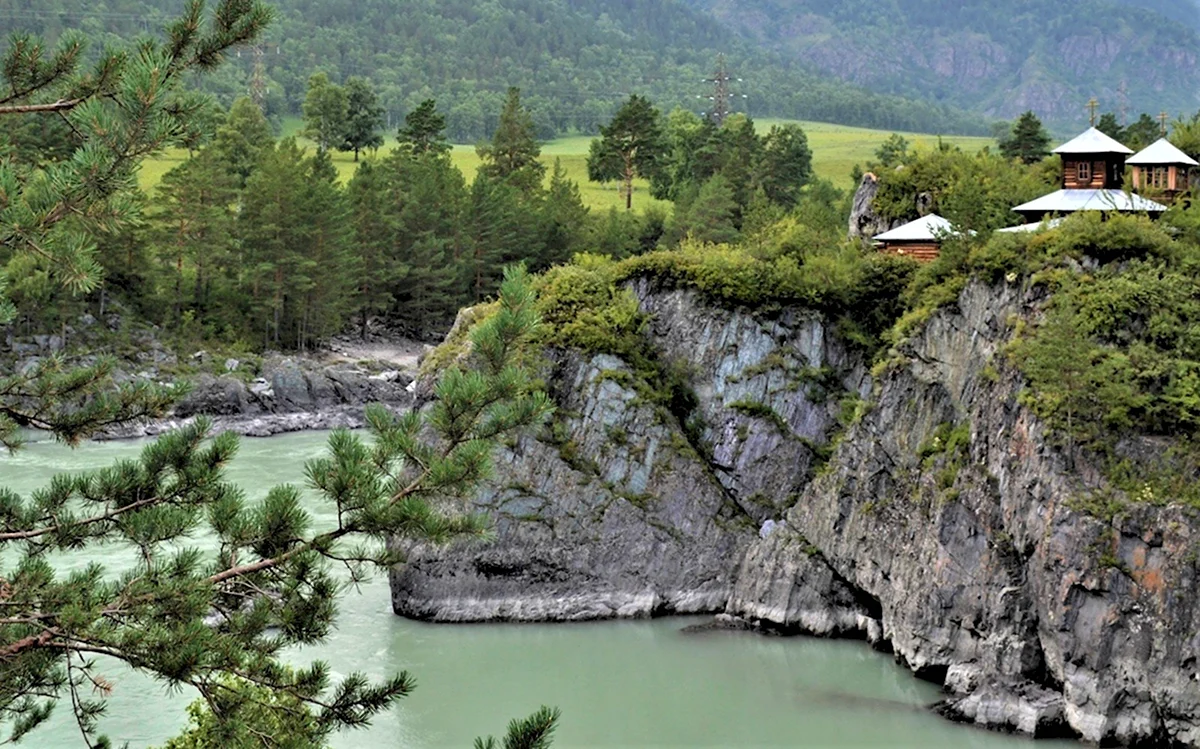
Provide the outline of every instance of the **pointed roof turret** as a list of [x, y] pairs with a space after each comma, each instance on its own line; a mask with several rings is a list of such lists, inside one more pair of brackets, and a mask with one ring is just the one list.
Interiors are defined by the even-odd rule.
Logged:
[[1053, 150], [1053, 153], [1065, 155], [1076, 154], [1117, 154], [1132, 155], [1134, 151], [1112, 138], [1095, 127], [1092, 127], [1075, 138]]
[[1128, 159], [1125, 163], [1135, 166], [1162, 166], [1175, 165], [1200, 166], [1200, 163], [1172, 144], [1164, 137], [1149, 146]]

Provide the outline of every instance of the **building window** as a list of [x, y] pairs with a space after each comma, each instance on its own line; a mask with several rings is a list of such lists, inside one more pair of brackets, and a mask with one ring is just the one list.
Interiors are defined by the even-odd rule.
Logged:
[[1154, 167], [1151, 178], [1151, 186], [1160, 189], [1167, 189], [1169, 185], [1168, 178], [1168, 171], [1167, 167]]
[[1090, 162], [1078, 162], [1076, 166], [1076, 172], [1077, 182], [1084, 184], [1090, 184], [1092, 177], [1092, 166]]

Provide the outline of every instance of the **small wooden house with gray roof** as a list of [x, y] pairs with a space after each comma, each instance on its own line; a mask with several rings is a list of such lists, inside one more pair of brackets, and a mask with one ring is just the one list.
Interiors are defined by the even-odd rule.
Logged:
[[1160, 193], [1170, 201], [1174, 201], [1179, 195], [1191, 187], [1193, 178], [1200, 177], [1200, 170], [1193, 171], [1200, 164], [1171, 143], [1164, 137], [1128, 159], [1126, 163], [1132, 167], [1132, 185], [1135, 190], [1147, 190]]
[[941, 240], [955, 232], [950, 221], [935, 214], [930, 214], [886, 232], [877, 235], [873, 238], [881, 252], [916, 258], [920, 261], [931, 261], [938, 257]]
[[1084, 189], [1120, 190], [1123, 186], [1125, 161], [1127, 157], [1133, 154], [1132, 150], [1096, 128], [1092, 127], [1082, 134], [1053, 150], [1053, 154], [1058, 154], [1063, 162], [1062, 189]]

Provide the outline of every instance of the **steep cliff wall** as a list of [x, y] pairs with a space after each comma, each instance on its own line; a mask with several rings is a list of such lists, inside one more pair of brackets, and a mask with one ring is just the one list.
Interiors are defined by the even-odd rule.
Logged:
[[556, 354], [550, 385], [559, 410], [552, 428], [502, 451], [497, 478], [477, 497], [477, 505], [497, 516], [497, 538], [492, 543], [413, 551], [409, 565], [392, 576], [393, 607], [399, 614], [441, 621], [560, 620], [649, 615], [668, 612], [718, 612], [725, 609], [740, 556], [765, 520], [779, 517], [807, 483], [838, 425], [841, 394], [865, 386], [863, 364], [838, 341], [821, 316], [796, 310], [769, 321], [703, 306], [690, 291], [657, 292], [644, 285], [637, 289], [643, 308], [654, 316], [648, 334], [661, 360], [676, 363], [696, 398], [673, 403], [667, 382], [646, 382], [623, 361], [608, 355]]
[[1039, 299], [1021, 286], [971, 284], [902, 349], [876, 380], [821, 316], [793, 309], [771, 319], [711, 308], [689, 292], [636, 287], [643, 309], [652, 315], [649, 340], [664, 361], [683, 362], [694, 401], [668, 409], [625, 363], [612, 357], [560, 353], [551, 382], [561, 411], [556, 429], [505, 451], [500, 478], [477, 500], [500, 517], [496, 541], [444, 550], [415, 549], [412, 564], [392, 576], [393, 606], [401, 614], [438, 620], [563, 619], [721, 611], [760, 627], [787, 632], [863, 637], [948, 691], [940, 710], [952, 718], [1037, 735], [1072, 735], [1099, 742], [1151, 746], [1200, 745], [1200, 611], [1195, 602], [1200, 538], [1194, 513], [1168, 502], [1130, 504], [1102, 518], [1082, 508], [1110, 489], [1085, 455], [1060, 449], [1019, 397], [1023, 381], [999, 357], [1018, 319], [1036, 316]]
[[[860, 631], [921, 675], [944, 684], [949, 694], [942, 711], [954, 718], [1038, 735], [1073, 734], [1092, 741], [1159, 746], [1200, 744], [1200, 611], [1194, 603], [1200, 536], [1194, 514], [1176, 506], [1133, 505], [1106, 521], [1074, 508], [1107, 487], [1085, 457], [1053, 449], [1040, 422], [1019, 403], [1020, 380], [995, 360], [1015, 317], [1032, 315], [1031, 302], [1015, 289], [971, 285], [963, 292], [956, 309], [940, 311], [878, 383], [873, 410], [847, 434], [826, 472], [812, 483], [787, 516], [787, 530], [753, 544], [740, 568], [728, 611], [765, 625], [809, 630], [808, 620], [856, 620]], [[819, 605], [824, 580], [829, 580], [827, 609]], [[847, 587], [856, 604], [847, 608]]]

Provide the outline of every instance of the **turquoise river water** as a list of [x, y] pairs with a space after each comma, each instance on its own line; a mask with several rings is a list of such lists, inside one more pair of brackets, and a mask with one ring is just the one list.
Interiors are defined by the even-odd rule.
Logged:
[[[337, 735], [333, 744], [340, 749], [469, 747], [475, 736], [501, 733], [509, 718], [526, 715], [542, 704], [557, 705], [564, 714], [554, 747], [887, 747], [987, 749], [1078, 746], [1070, 743], [1034, 742], [951, 724], [923, 709], [940, 695], [937, 690], [862, 643], [801, 638], [770, 638], [744, 633], [681, 634], [680, 630], [697, 619], [550, 625], [431, 625], [404, 620], [391, 614], [384, 575], [343, 599], [337, 632], [323, 645], [295, 653], [296, 660], [324, 658], [338, 674], [359, 670], [378, 677], [406, 669], [417, 675], [418, 690], [365, 731]], [[169, 693], [162, 684], [116, 665], [108, 675], [116, 686], [101, 728], [117, 743], [138, 747], [159, 744], [182, 728], [191, 693]], [[326, 434], [316, 432], [245, 441], [228, 474], [254, 498], [275, 484], [301, 481], [303, 462], [322, 453]], [[33, 444], [15, 455], [0, 455], [0, 483], [25, 494], [45, 482], [52, 473], [96, 468], [137, 453], [140, 442], [92, 443], [73, 450], [54, 444]], [[67, 709], [63, 709], [22, 744], [32, 747], [79, 747], [84, 745]], [[120, 554], [105, 548], [106, 558], [119, 566]], [[86, 560], [70, 558], [61, 565], [81, 564]]]

